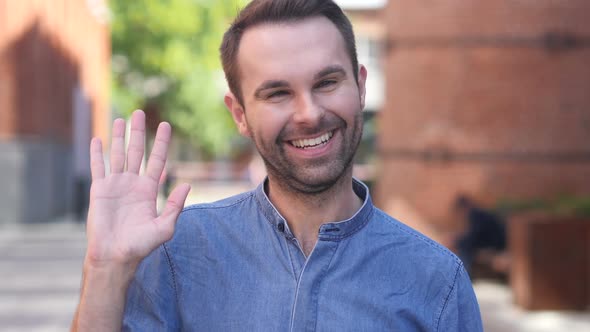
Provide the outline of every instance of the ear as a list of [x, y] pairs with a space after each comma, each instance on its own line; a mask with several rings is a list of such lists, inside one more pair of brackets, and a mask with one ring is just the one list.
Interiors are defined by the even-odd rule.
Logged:
[[364, 109], [365, 106], [366, 88], [367, 70], [365, 66], [361, 64], [359, 67], [358, 78], [358, 83], [359, 93], [360, 97], [361, 109]]
[[230, 112], [240, 134], [246, 137], [251, 137], [251, 134], [247, 124], [247, 120], [245, 114], [244, 108], [239, 102], [233, 93], [227, 92], [224, 98], [224, 102], [227, 108]]

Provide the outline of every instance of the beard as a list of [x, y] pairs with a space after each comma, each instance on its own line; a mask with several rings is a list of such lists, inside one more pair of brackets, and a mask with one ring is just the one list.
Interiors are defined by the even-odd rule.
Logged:
[[[287, 126], [280, 132], [275, 141], [267, 142], [260, 140], [254, 135], [253, 139], [258, 151], [264, 161], [269, 177], [276, 180], [278, 185], [294, 193], [308, 194], [319, 194], [325, 192], [334, 186], [352, 171], [353, 159], [361, 139], [363, 127], [362, 112], [359, 111], [355, 116], [353, 122], [349, 125], [341, 118], [335, 116], [322, 118], [321, 122], [314, 128], [291, 128]], [[290, 157], [285, 150], [285, 144], [290, 144], [285, 141], [283, 137], [293, 137], [293, 133], [312, 136], [326, 131], [331, 128], [337, 128], [338, 133], [331, 138], [341, 140], [337, 150], [330, 153], [329, 155], [304, 161]]]

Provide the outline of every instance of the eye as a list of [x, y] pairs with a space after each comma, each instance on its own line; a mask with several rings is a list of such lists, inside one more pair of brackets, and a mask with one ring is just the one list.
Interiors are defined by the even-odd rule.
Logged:
[[332, 87], [338, 83], [338, 81], [333, 79], [328, 79], [321, 81], [314, 87], [317, 89], [328, 89], [331, 87]]
[[285, 90], [278, 90], [271, 93], [267, 96], [267, 99], [274, 99], [279, 98], [285, 96], [289, 94], [289, 92]]

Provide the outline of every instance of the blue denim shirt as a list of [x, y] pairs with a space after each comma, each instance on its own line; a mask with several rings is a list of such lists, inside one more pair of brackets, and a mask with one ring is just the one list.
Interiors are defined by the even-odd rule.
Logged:
[[360, 210], [350, 219], [321, 225], [317, 244], [307, 259], [285, 220], [271, 204], [261, 185], [255, 190], [214, 203], [186, 207], [179, 218], [174, 238], [156, 250], [141, 263], [128, 291], [123, 330], [138, 331], [424, 331], [482, 331], [479, 309], [470, 280], [459, 259], [451, 252], [376, 208], [372, 203], [367, 187], [355, 179], [354, 190], [365, 201]]

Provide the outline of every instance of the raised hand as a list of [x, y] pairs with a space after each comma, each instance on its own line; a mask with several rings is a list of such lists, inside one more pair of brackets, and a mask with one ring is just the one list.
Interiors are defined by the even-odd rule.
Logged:
[[110, 159], [110, 174], [105, 176], [105, 165], [103, 160], [101, 140], [94, 138], [91, 143], [91, 161], [92, 181], [87, 229], [88, 245], [85, 263], [98, 267], [106, 265], [135, 266], [154, 249], [172, 237], [176, 220], [181, 211], [191, 186], [184, 184], [179, 186], [171, 193], [161, 214], [157, 215], [157, 197], [159, 181], [166, 162], [166, 156], [172, 130], [168, 123], [161, 123], [158, 128], [155, 140], [144, 174], [139, 174], [144, 154], [145, 124], [145, 114], [141, 111], [134, 111], [131, 120], [131, 130], [127, 153], [125, 157], [125, 121], [119, 118], [113, 123]]
[[190, 189], [188, 185], [178, 186], [171, 194], [161, 215], [157, 214], [156, 204], [159, 181], [166, 162], [166, 155], [171, 135], [170, 124], [160, 123], [144, 175], [139, 174], [144, 152], [145, 126], [145, 114], [141, 111], [137, 111], [132, 114], [131, 131], [127, 155], [125, 157], [125, 122], [119, 118], [113, 124], [110, 163], [110, 174], [106, 176], [100, 140], [95, 138], [91, 143], [91, 160], [92, 182], [87, 229], [88, 246], [85, 259], [80, 301], [72, 323], [71, 331], [121, 331], [127, 288], [132, 279], [139, 262], [158, 246], [172, 237], [176, 221]]

